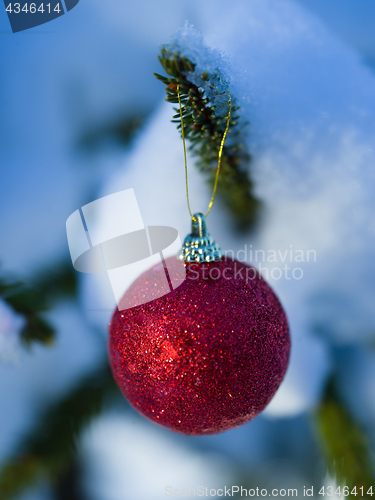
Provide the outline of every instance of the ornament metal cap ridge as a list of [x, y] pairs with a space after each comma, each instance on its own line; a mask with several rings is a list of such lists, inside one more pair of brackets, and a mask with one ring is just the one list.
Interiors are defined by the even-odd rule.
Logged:
[[211, 262], [219, 260], [223, 256], [223, 252], [207, 231], [207, 227], [205, 217], [202, 213], [195, 213], [192, 218], [192, 233], [185, 238], [182, 248], [178, 255], [178, 259], [190, 263], [194, 262], [197, 263]]

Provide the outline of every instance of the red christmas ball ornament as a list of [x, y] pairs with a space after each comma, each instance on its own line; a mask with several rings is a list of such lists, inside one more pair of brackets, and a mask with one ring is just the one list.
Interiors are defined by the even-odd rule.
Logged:
[[[153, 421], [180, 433], [199, 435], [218, 433], [238, 426], [251, 420], [265, 408], [275, 393], [285, 374], [289, 360], [290, 340], [286, 316], [275, 293], [253, 267], [232, 259], [220, 257], [220, 250], [206, 232], [204, 216], [195, 213], [192, 234], [186, 238], [181, 255], [186, 263], [186, 279], [178, 288], [160, 298], [126, 310], [115, 310], [110, 327], [109, 353], [113, 374], [123, 394], [138, 411]], [[163, 266], [158, 265], [143, 273], [126, 292], [123, 299], [145, 296], [148, 282], [157, 280], [164, 272]], [[169, 271], [180, 263], [172, 256], [166, 261]]]

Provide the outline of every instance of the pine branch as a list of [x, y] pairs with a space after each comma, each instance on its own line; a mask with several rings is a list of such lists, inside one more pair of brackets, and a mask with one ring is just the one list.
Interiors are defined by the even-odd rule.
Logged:
[[[339, 400], [335, 391], [333, 381], [329, 382], [324, 398], [317, 411], [316, 417], [317, 429], [320, 440], [320, 444], [325, 457], [328, 469], [330, 473], [336, 480], [338, 485], [349, 486], [350, 493], [355, 486], [359, 495], [359, 487], [364, 486], [364, 494], [372, 486], [375, 494], [375, 482], [374, 471], [369, 448], [366, 437], [363, 431], [353, 419], [344, 406]], [[357, 498], [353, 493], [349, 498]]]
[[39, 273], [37, 277], [33, 281], [32, 286], [7, 279], [0, 279], [0, 297], [4, 300], [11, 306], [13, 310], [22, 315], [27, 320], [21, 333], [21, 337], [24, 343], [28, 346], [34, 341], [40, 342], [50, 346], [53, 342], [55, 337], [55, 332], [52, 326], [43, 317], [43, 313], [49, 309], [54, 302], [64, 297], [73, 296], [76, 291], [76, 276], [73, 270], [71, 263], [65, 263], [55, 266], [51, 269], [46, 269]]
[[[178, 105], [177, 84], [181, 100], [185, 136], [191, 143], [190, 149], [198, 158], [197, 165], [206, 176], [209, 183], [213, 185], [218, 159], [220, 145], [225, 129], [227, 121], [228, 105], [225, 112], [217, 106], [213, 105], [211, 95], [222, 96], [222, 101], [227, 101], [228, 97], [226, 93], [217, 90], [222, 82], [219, 73], [210, 75], [206, 72], [199, 76], [201, 82], [205, 85], [204, 89], [191, 81], [195, 71], [195, 64], [186, 58], [172, 53], [166, 48], [162, 48], [159, 59], [169, 78], [155, 73], [156, 77], [166, 86], [167, 101]], [[251, 157], [241, 141], [241, 137], [239, 107], [233, 105], [228, 138], [223, 149], [220, 177], [218, 188], [218, 194], [235, 218], [236, 225], [241, 229], [246, 229], [254, 225], [259, 214], [260, 203], [252, 194], [252, 182], [247, 172]], [[179, 106], [177, 109], [172, 121], [177, 123], [177, 128], [181, 130]], [[231, 96], [232, 103], [235, 103], [235, 96]]]
[[48, 479], [54, 481], [68, 468], [75, 452], [77, 440], [81, 432], [95, 416], [99, 414], [106, 398], [116, 394], [117, 390], [107, 360], [101, 368], [84, 377], [77, 386], [59, 402], [51, 406], [42, 416], [38, 423], [32, 428], [19, 447], [19, 452], [15, 458], [4, 464], [0, 471], [0, 484], [1, 500], [10, 500], [32, 486], [39, 481]]

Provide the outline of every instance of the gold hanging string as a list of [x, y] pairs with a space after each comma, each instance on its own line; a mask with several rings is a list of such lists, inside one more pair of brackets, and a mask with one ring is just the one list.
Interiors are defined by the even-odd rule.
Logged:
[[[229, 127], [231, 114], [231, 97], [229, 91], [227, 91], [229, 96], [229, 109], [226, 128], [221, 141], [218, 157], [218, 165], [216, 173], [213, 192], [205, 217], [208, 215], [212, 207], [216, 193], [218, 181], [219, 174], [221, 165], [222, 154], [225, 140]], [[177, 94], [179, 103], [179, 107], [181, 122], [181, 128], [183, 144], [184, 151], [185, 169], [185, 176], [186, 190], [187, 202], [189, 213], [192, 219], [195, 220], [195, 219], [191, 211], [189, 199], [188, 180], [188, 175], [187, 160], [185, 139], [184, 130], [181, 101], [179, 90], [179, 85], [177, 85]]]

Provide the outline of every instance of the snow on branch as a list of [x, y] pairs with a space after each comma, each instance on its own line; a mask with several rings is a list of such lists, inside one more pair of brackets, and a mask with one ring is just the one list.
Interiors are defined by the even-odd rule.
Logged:
[[[213, 184], [217, 166], [219, 149], [228, 118], [228, 90], [231, 96], [232, 110], [230, 126], [224, 148], [218, 190], [219, 195], [234, 216], [236, 225], [243, 229], [253, 225], [259, 212], [259, 202], [252, 194], [253, 185], [248, 173], [248, 165], [252, 158], [244, 144], [243, 135], [247, 124], [241, 117], [236, 96], [232, 93], [230, 64], [219, 51], [208, 48], [204, 43], [202, 35], [187, 24], [176, 33], [175, 38], [168, 44], [162, 47], [159, 59], [168, 77], [154, 73], [156, 77], [166, 86], [167, 101], [178, 105], [177, 86], [181, 100], [185, 136], [190, 143], [190, 149], [197, 158], [197, 165], [204, 174], [209, 182]], [[174, 107], [176, 113], [171, 120], [177, 124], [177, 128], [181, 129], [179, 107]]]

